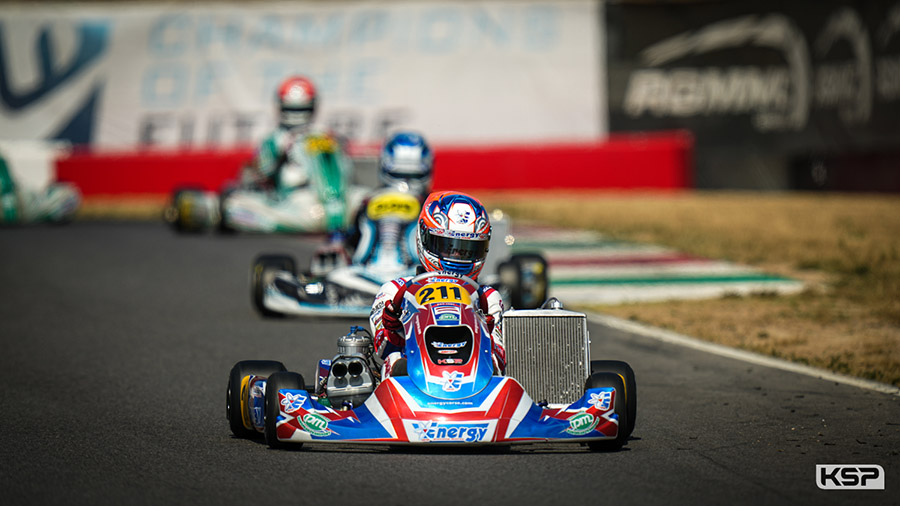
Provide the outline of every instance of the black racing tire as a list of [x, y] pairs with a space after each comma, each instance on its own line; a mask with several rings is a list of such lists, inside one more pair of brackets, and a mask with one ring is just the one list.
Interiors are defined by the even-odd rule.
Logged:
[[271, 281], [271, 276], [274, 271], [286, 271], [295, 276], [297, 272], [295, 259], [289, 255], [279, 254], [264, 254], [257, 257], [254, 261], [251, 270], [251, 300], [254, 308], [264, 317], [281, 317], [285, 315], [271, 310], [265, 307], [263, 301], [265, 287], [267, 283]]
[[623, 379], [625, 386], [625, 391], [627, 418], [626, 432], [629, 437], [632, 433], [636, 422], [637, 398], [637, 391], [635, 375], [633, 370], [629, 364], [623, 361], [607, 360], [591, 360], [591, 373], [604, 372], [611, 372], [617, 374]]
[[265, 440], [269, 447], [275, 449], [283, 448], [289, 445], [293, 448], [298, 448], [303, 445], [299, 443], [285, 443], [277, 439], [277, 419], [280, 413], [280, 407], [277, 395], [278, 390], [283, 389], [288, 389], [305, 390], [305, 383], [303, 377], [299, 373], [291, 372], [278, 372], [268, 377], [266, 385], [265, 416]]
[[237, 230], [231, 226], [226, 220], [225, 205], [228, 198], [234, 191], [234, 189], [229, 189], [222, 192], [219, 197], [218, 207], [219, 211], [219, 219], [216, 228], [217, 232], [223, 235], [236, 235]]
[[615, 389], [614, 404], [614, 411], [618, 415], [619, 425], [619, 429], [615, 439], [589, 442], [588, 445], [591, 451], [600, 452], [612, 452], [620, 450], [629, 437], [625, 428], [628, 424], [626, 402], [624, 398], [625, 384], [621, 377], [617, 374], [609, 372], [592, 373], [585, 383], [585, 389], [611, 387]]
[[548, 262], [543, 256], [537, 253], [518, 253], [511, 256], [509, 260], [501, 264], [498, 269], [503, 288], [509, 295], [511, 307], [518, 309], [537, 309], [548, 299]]
[[199, 233], [204, 231], [205, 227], [192, 221], [190, 216], [185, 216], [182, 211], [185, 205], [184, 200], [204, 191], [199, 187], [187, 186], [178, 188], [173, 191], [171, 204], [164, 212], [164, 220], [170, 223], [176, 232], [181, 233]]
[[226, 414], [232, 433], [239, 438], [251, 438], [260, 436], [259, 432], [251, 428], [246, 427], [243, 422], [243, 415], [241, 411], [242, 400], [244, 393], [240, 390], [244, 378], [250, 375], [268, 377], [274, 373], [287, 370], [281, 362], [268, 360], [244, 360], [236, 363], [230, 372], [226, 394]]

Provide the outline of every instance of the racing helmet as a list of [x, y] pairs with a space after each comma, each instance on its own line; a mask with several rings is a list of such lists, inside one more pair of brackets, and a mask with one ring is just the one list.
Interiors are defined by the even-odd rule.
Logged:
[[414, 193], [424, 195], [430, 190], [433, 170], [433, 153], [422, 135], [414, 132], [398, 132], [389, 138], [382, 149], [380, 160], [379, 180], [386, 186], [407, 188]]
[[279, 123], [282, 128], [289, 130], [308, 126], [312, 121], [315, 112], [316, 102], [316, 89], [310, 80], [301, 76], [293, 76], [284, 80], [279, 87], [276, 94], [276, 99], [279, 109]]
[[425, 201], [420, 214], [416, 241], [418, 258], [427, 271], [443, 271], [467, 276], [475, 280], [482, 269], [488, 252], [491, 230], [488, 214], [482, 204], [475, 198], [463, 193], [451, 191], [431, 193]]

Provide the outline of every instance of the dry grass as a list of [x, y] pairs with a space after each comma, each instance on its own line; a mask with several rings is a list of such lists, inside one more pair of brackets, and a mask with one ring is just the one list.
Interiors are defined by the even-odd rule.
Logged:
[[162, 221], [163, 211], [168, 201], [168, 196], [162, 195], [100, 195], [85, 197], [76, 215], [77, 220], [131, 220], [146, 221], [158, 220]]
[[692, 254], [750, 264], [768, 271], [803, 279], [811, 288], [801, 295], [786, 297], [727, 297], [719, 300], [598, 306], [590, 308], [708, 340], [781, 357], [900, 386], [900, 197], [879, 195], [786, 194], [731, 192], [694, 192], [664, 194], [609, 194], [581, 193], [522, 196], [480, 195], [489, 205], [501, 207], [516, 218], [569, 227], [595, 230], [614, 238], [665, 245]]

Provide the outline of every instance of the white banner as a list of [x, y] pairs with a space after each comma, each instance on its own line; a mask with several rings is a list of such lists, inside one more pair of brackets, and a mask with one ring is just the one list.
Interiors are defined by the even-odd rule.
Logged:
[[194, 6], [105, 4], [9, 6], [0, 11], [0, 139], [63, 139], [100, 147], [129, 148], [138, 146], [195, 147], [255, 142], [274, 126], [274, 90], [288, 74], [309, 75], [317, 85], [320, 99], [317, 122], [362, 143], [380, 142], [385, 132], [398, 127], [419, 129], [435, 143], [468, 143], [593, 140], [606, 134], [606, 99], [600, 2], [583, 0], [566, 2], [536, 1], [352, 3], [348, 2], [217, 4]]

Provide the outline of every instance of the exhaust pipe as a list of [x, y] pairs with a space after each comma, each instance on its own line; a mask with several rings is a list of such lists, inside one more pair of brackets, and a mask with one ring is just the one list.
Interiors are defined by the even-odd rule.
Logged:
[[334, 376], [338, 378], [342, 378], [346, 376], [348, 371], [348, 368], [346, 364], [342, 362], [337, 362], [332, 366], [331, 371]]
[[351, 376], [356, 377], [360, 376], [363, 372], [364, 368], [362, 362], [358, 361], [351, 361], [346, 367], [347, 371]]

